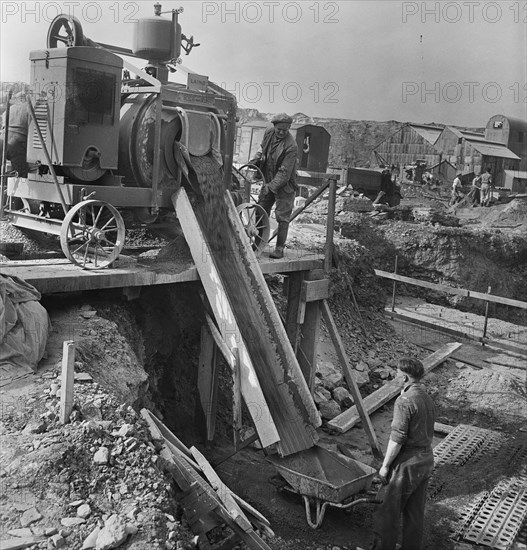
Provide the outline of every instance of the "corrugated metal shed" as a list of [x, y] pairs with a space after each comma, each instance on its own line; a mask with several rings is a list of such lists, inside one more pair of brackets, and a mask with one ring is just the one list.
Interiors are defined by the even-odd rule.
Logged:
[[466, 141], [477, 151], [481, 154], [487, 156], [520, 160], [520, 157], [513, 152], [504, 145], [496, 143], [490, 142], [483, 142], [479, 140], [467, 139]]

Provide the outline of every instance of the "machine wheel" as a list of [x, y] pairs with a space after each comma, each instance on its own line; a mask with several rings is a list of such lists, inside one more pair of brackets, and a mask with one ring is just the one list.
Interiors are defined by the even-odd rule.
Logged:
[[268, 243], [270, 232], [269, 218], [265, 210], [259, 205], [255, 203], [242, 203], [237, 208], [241, 220], [253, 249], [258, 257]]
[[[246, 164], [237, 169], [234, 169], [238, 175], [242, 177], [245, 183], [245, 185], [242, 191], [247, 199], [249, 197], [251, 188], [253, 184], [257, 183], [263, 185], [265, 181], [264, 175], [260, 168], [252, 164]], [[257, 173], [258, 178], [254, 177]], [[251, 197], [249, 200], [253, 199]]]
[[60, 241], [63, 252], [70, 261], [84, 269], [92, 270], [99, 269], [109, 266], [118, 256], [124, 245], [125, 235], [125, 225], [122, 217], [116, 208], [105, 202], [94, 200], [86, 200], [75, 205], [68, 212], [61, 226]]
[[[57, 16], [51, 23], [48, 31], [47, 40], [47, 48], [56, 48], [62, 45], [67, 47], [83, 45], [83, 37], [84, 39], [81, 23], [75, 17], [62, 14]], [[66, 34], [59, 34], [63, 28]]]

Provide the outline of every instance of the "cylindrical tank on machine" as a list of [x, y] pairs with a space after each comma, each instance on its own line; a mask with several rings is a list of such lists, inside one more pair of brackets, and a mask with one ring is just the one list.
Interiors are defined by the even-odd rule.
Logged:
[[179, 52], [181, 37], [181, 25], [177, 22], [174, 30], [172, 21], [158, 16], [137, 20], [134, 25], [133, 45], [132, 49], [134, 54], [144, 59], [155, 61], [165, 61], [179, 57], [180, 51]]

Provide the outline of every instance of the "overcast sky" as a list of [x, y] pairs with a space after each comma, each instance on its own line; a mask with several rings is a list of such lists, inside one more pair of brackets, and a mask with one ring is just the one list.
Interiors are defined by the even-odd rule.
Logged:
[[[385, 121], [438, 122], [463, 126], [484, 126], [490, 116], [498, 113], [527, 119], [527, 1], [402, 2], [394, 0], [381, 1], [219, 2], [162, 2], [164, 11], [182, 6], [185, 10], [180, 19], [184, 33], [202, 45], [183, 58], [184, 65], [235, 92], [241, 107], [253, 107], [264, 112], [301, 112], [313, 116]], [[153, 15], [153, 1], [106, 1], [26, 2], [1, 0], [1, 81], [29, 80], [29, 51], [46, 48], [46, 35], [50, 22], [57, 13], [73, 13], [83, 25], [84, 34], [93, 40], [131, 48], [133, 19]]]

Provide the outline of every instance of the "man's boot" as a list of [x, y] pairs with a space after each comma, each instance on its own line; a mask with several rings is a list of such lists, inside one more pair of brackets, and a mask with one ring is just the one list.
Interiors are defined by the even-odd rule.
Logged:
[[288, 232], [288, 228], [289, 222], [281, 222], [278, 224], [277, 243], [274, 252], [270, 253], [269, 257], [274, 259], [278, 259], [283, 258], [284, 254], [284, 248], [287, 237]]

